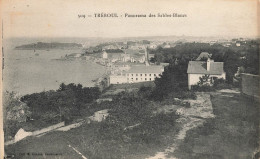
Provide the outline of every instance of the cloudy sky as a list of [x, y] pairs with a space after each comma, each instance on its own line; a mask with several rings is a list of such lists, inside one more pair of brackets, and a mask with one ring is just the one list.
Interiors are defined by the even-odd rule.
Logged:
[[[257, 36], [257, 0], [183, 0], [179, 1], [175, 0], [122, 0], [118, 1], [112, 0], [97, 0], [93, 1], [85, 0], [11, 0], [7, 1], [2, 1], [2, 5], [4, 33], [4, 37], [122, 37], [145, 36], [165, 36], [172, 35], [203, 36]], [[184, 18], [124, 18], [125, 13], [132, 14], [155, 14], [162, 13], [170, 14], [175, 13], [188, 15]], [[93, 18], [94, 13], [116, 13], [120, 16], [117, 18]], [[78, 18], [78, 14], [92, 15], [92, 17]]]

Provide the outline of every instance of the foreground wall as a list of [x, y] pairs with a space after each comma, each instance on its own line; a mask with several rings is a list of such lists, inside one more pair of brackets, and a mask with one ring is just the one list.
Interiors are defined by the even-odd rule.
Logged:
[[243, 73], [241, 75], [242, 80], [241, 85], [241, 92], [246, 95], [253, 97], [259, 98], [259, 76], [257, 75], [255, 75]]

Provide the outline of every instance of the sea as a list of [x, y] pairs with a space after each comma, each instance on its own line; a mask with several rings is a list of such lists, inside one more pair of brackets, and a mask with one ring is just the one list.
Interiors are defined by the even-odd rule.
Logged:
[[14, 50], [15, 46], [17, 46], [22, 43], [13, 43], [16, 41], [12, 40], [11, 42], [5, 43], [4, 48], [4, 58], [3, 81], [3, 91], [15, 92], [17, 95], [22, 96], [28, 94], [36, 93], [44, 91], [54, 90], [58, 89], [61, 83], [69, 84], [70, 83], [81, 84], [85, 87], [93, 87], [95, 84], [94, 80], [100, 77], [105, 73], [106, 69], [105, 67], [90, 61], [83, 60], [79, 59], [71, 60], [58, 60], [67, 55], [77, 53], [81, 53], [84, 51], [81, 49], [74, 49], [68, 50], [64, 49], [48, 50]]

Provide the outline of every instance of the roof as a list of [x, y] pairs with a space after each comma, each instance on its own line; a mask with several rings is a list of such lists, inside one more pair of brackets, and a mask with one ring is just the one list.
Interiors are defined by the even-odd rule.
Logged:
[[199, 61], [189, 61], [187, 73], [190, 74], [205, 74], [220, 75], [224, 72], [223, 68], [224, 64], [223, 62], [210, 62], [210, 69], [211, 70], [207, 71], [207, 62]]
[[208, 58], [212, 56], [207, 52], [201, 52], [199, 56], [196, 60], [199, 61], [204, 58], [208, 59]]
[[134, 65], [136, 66], [131, 66], [131, 68], [125, 73], [162, 73], [163, 71], [163, 67], [161, 66], [152, 66], [138, 65]]

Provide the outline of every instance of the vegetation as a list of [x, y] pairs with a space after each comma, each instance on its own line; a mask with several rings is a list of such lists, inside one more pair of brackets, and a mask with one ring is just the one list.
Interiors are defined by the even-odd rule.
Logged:
[[31, 113], [28, 106], [24, 103], [20, 101], [18, 96], [13, 92], [4, 92], [3, 95], [3, 115], [4, 129], [5, 139], [9, 139], [10, 136], [13, 137], [21, 125], [22, 123], [26, 122], [27, 118], [31, 116]]
[[211, 45], [207, 43], [186, 43], [178, 45], [173, 48], [165, 48], [159, 47], [155, 50], [151, 50], [150, 53], [156, 54], [152, 62], [158, 63], [165, 62], [172, 63], [176, 62], [176, 60], [184, 62], [187, 64], [189, 60], [194, 60], [198, 57], [201, 52], [207, 52], [212, 54], [212, 59], [217, 62], [224, 62], [224, 70], [226, 73], [226, 78], [228, 83], [232, 83], [234, 75], [237, 71], [239, 66], [243, 68], [243, 72], [255, 74], [259, 74], [259, 58], [258, 41], [247, 41], [247, 44], [240, 46], [242, 47], [231, 46], [227, 48], [219, 44]]
[[122, 53], [124, 52], [120, 49], [107, 49], [106, 52], [109, 53]]
[[225, 158], [231, 158], [238, 159], [253, 158], [254, 151], [258, 149], [259, 144], [257, 142], [259, 138], [258, 137], [259, 120], [257, 120], [259, 116], [259, 103], [245, 97], [238, 95], [227, 93], [229, 94], [212, 94], [211, 99], [214, 113], [216, 117], [211, 119], [207, 119], [205, 123], [201, 126], [191, 130], [187, 132], [187, 135], [185, 139], [174, 153], [174, 157], [181, 158], [205, 159], [210, 158], [214, 159]]
[[[33, 139], [29, 142], [24, 143], [25, 141], [20, 142], [16, 147], [8, 146], [8, 152], [16, 148], [19, 152], [21, 147], [25, 147], [25, 149], [36, 152], [39, 147], [49, 147], [48, 152], [57, 151], [70, 158], [75, 158], [73, 153], [67, 154], [72, 151], [68, 146], [64, 147], [62, 146], [70, 144], [88, 158], [145, 158], [149, 154], [155, 154], [158, 150], [167, 148], [172, 142], [179, 129], [179, 127], [176, 121], [179, 116], [174, 113], [164, 114], [155, 114], [154, 111], [158, 107], [155, 103], [141, 97], [135, 93], [122, 93], [114, 97], [114, 103], [106, 103], [106, 107], [110, 107], [109, 115], [110, 114], [106, 120], [99, 123], [92, 122], [94, 123], [84, 125], [76, 129], [73, 129], [67, 132], [56, 134], [55, 132], [44, 136], [45, 140], [39, 139]], [[53, 147], [51, 141], [55, 140], [55, 143], [63, 147], [61, 150], [57, 145]], [[33, 146], [36, 142], [41, 145]]]
[[74, 116], [80, 116], [83, 109], [84, 109], [90, 105], [87, 105], [97, 99], [100, 95], [101, 94], [98, 88], [96, 87], [90, 88], [86, 87], [82, 87], [82, 85], [80, 84], [76, 85], [72, 83], [67, 85], [63, 84], [62, 82], [59, 89], [55, 91], [50, 91], [38, 93], [34, 93], [30, 95], [26, 95], [21, 98], [21, 101], [25, 102], [28, 106], [32, 112], [32, 118], [38, 120], [51, 119], [59, 116], [59, 120], [69, 120]]
[[234, 85], [232, 85], [226, 82], [227, 81], [222, 78], [219, 78], [211, 79], [209, 75], [205, 75], [201, 77], [200, 76], [200, 80], [197, 85], [193, 85], [192, 88], [193, 91], [203, 92], [207, 92], [223, 89], [229, 89], [234, 87]]

